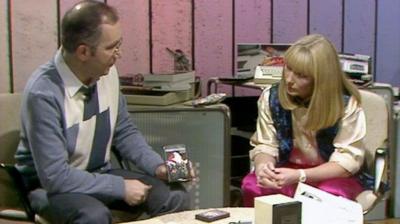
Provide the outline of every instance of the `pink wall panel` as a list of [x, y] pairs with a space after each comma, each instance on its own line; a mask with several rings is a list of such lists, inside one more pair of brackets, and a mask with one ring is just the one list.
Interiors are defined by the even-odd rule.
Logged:
[[261, 42], [266, 43], [270, 42], [271, 32], [271, 1], [261, 0], [235, 0], [235, 43], [250, 43]]
[[310, 0], [310, 22], [309, 26], [310, 28], [310, 33], [319, 33], [326, 36], [328, 38], [333, 42], [337, 50], [341, 52], [342, 42], [342, 14], [343, 10], [342, 5], [342, 1], [332, 0], [326, 0], [322, 1], [318, 0]]
[[288, 43], [293, 42], [299, 38], [307, 34], [307, 0], [280, 0], [278, 1], [274, 1], [273, 8], [273, 42]]
[[7, 25], [8, 27], [7, 18], [7, 12], [8, 8], [7, 5], [7, 1], [1, 1], [0, 4], [0, 28], [1, 26], [0, 33], [0, 93], [5, 93], [10, 91], [9, 84], [10, 80], [9, 67], [9, 47], [8, 38]]
[[22, 91], [28, 78], [37, 67], [52, 58], [57, 48], [57, 1], [51, 0], [41, 0], [39, 5], [37, 0], [13, 0], [11, 8], [12, 12], [12, 28], [13, 36], [12, 40], [13, 62], [14, 90], [17, 92]]
[[[271, 1], [261, 0], [235, 0], [235, 43], [269, 43], [271, 40]], [[235, 95], [259, 95], [260, 91], [247, 88], [242, 88], [239, 87], [235, 88]], [[235, 59], [236, 57], [236, 51], [235, 49]], [[234, 47], [236, 48], [236, 44]]]
[[149, 25], [149, 0], [108, 0], [107, 3], [117, 8], [120, 16], [120, 21], [122, 26], [123, 32], [122, 58], [117, 63], [120, 76], [132, 76], [139, 73], [146, 74], [150, 72], [150, 68]]
[[191, 21], [192, 16], [191, 12], [192, 4], [192, 0], [171, 0], [167, 1], [163, 0], [152, 0], [152, 41], [153, 45], [152, 54], [153, 65], [152, 63], [153, 73], [169, 73], [174, 71], [174, 61], [173, 57], [166, 49], [167, 47], [171, 49], [181, 49], [188, 57], [192, 64], [192, 19]]
[[[227, 77], [232, 77], [232, 45], [233, 26], [232, 15], [232, 0], [220, 0], [216, 1], [204, 0], [195, 0], [195, 25], [195, 58], [196, 62], [195, 66], [196, 74], [201, 77], [203, 84], [203, 96], [206, 92], [206, 83], [209, 78], [214, 76]], [[221, 90], [229, 93], [230, 87], [224, 86]]]

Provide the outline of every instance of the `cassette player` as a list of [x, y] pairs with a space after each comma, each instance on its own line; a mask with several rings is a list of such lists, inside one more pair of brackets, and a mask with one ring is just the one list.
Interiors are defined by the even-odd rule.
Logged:
[[349, 73], [370, 74], [371, 74], [371, 57], [367, 55], [356, 54], [352, 54], [342, 53], [343, 54], [339, 54], [339, 57], [342, 68], [344, 72]]
[[343, 53], [338, 55], [341, 65], [343, 72], [345, 72], [353, 83], [360, 86], [367, 86], [373, 83], [373, 76], [371, 73], [372, 70], [371, 65], [371, 57], [367, 55]]

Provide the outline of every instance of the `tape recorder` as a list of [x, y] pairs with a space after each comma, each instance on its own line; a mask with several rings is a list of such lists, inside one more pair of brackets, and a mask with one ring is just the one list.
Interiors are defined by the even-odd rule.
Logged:
[[363, 85], [363, 86], [371, 84], [373, 81], [373, 76], [371, 73], [371, 57], [367, 55], [355, 54], [338, 54], [342, 69], [348, 76], [353, 82], [354, 84], [359, 85]]
[[339, 54], [339, 57], [342, 68], [344, 72], [349, 73], [370, 74], [371, 72], [371, 67], [370, 69], [371, 61], [371, 57], [367, 55], [355, 54]]

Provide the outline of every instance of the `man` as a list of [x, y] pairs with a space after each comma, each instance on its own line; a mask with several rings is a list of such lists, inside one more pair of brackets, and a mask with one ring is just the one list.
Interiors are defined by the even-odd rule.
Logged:
[[[30, 78], [24, 91], [21, 115], [22, 121], [21, 140], [16, 153], [17, 167], [22, 174], [27, 186], [31, 191], [29, 197], [34, 210], [52, 223], [110, 223], [112, 219], [109, 208], [136, 209], [135, 206], [143, 206], [151, 216], [188, 209], [189, 205], [188, 194], [181, 185], [168, 185], [163, 182], [168, 178], [166, 168], [161, 157], [152, 150], [131, 120], [126, 107], [126, 102], [119, 90], [119, 80], [114, 64], [121, 55], [122, 34], [118, 16], [115, 9], [103, 3], [95, 1], [84, 1], [77, 4], [66, 13], [62, 21], [62, 46], [53, 59], [36, 70]], [[143, 173], [124, 170], [112, 170], [110, 162], [110, 147], [115, 148], [122, 157], [134, 163]]]

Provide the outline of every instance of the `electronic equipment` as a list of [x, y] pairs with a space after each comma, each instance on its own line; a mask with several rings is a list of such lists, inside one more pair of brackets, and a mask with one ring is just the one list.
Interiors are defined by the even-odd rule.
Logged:
[[275, 82], [280, 79], [282, 73], [283, 65], [283, 54], [290, 46], [290, 44], [274, 43], [240, 43], [235, 47], [237, 47], [236, 68], [236, 72], [235, 77], [244, 77], [255, 78], [255, 82], [264, 83], [271, 83]]
[[257, 66], [255, 70], [254, 79], [254, 83], [261, 84], [272, 84], [280, 81], [282, 77], [283, 70], [283, 66]]
[[163, 146], [180, 143], [184, 144], [197, 175], [196, 181], [188, 182], [184, 184], [191, 197], [191, 208], [195, 209], [216, 207], [227, 207], [229, 203], [230, 169], [230, 125], [229, 108], [223, 104], [216, 104], [202, 107], [194, 107], [181, 105], [163, 106], [154, 106], [128, 105], [128, 109], [132, 118], [137, 126], [148, 142], [157, 153], [164, 155]]
[[348, 76], [352, 81], [353, 83], [357, 85], [366, 86], [372, 83], [373, 79], [373, 77], [371, 73], [371, 57], [367, 55], [357, 54], [343, 53], [339, 53], [341, 54], [338, 54], [342, 69]]
[[[278, 82], [282, 76], [284, 64], [283, 55], [287, 49], [291, 46], [290, 44], [274, 43], [240, 43], [235, 47], [237, 48], [236, 61], [236, 73], [233, 78], [249, 79], [254, 78], [254, 83], [259, 84], [270, 84]], [[369, 85], [373, 80], [371, 64], [371, 57], [367, 55], [347, 53], [338, 54], [341, 66], [343, 70], [356, 85]]]
[[370, 63], [371, 65], [371, 57], [366, 55], [356, 54], [348, 54], [340, 53], [339, 56], [340, 61], [343, 71], [347, 73], [353, 73], [370, 74], [371, 72]]

